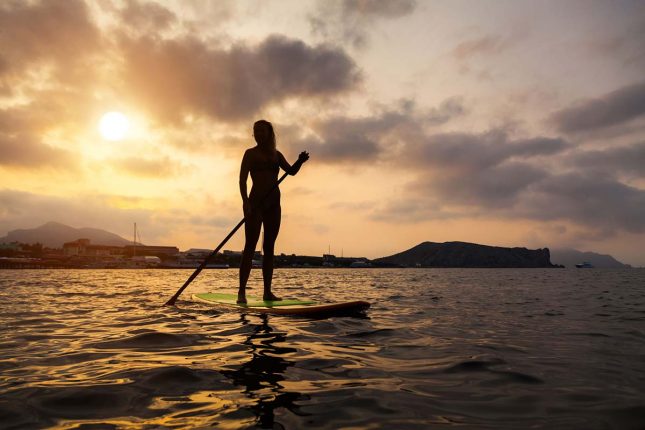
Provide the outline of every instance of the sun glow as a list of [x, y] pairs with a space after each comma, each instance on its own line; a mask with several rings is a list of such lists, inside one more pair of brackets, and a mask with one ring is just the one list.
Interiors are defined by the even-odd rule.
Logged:
[[99, 125], [99, 130], [102, 137], [107, 140], [114, 141], [122, 140], [128, 131], [129, 127], [129, 122], [127, 117], [122, 112], [107, 112], [102, 116]]

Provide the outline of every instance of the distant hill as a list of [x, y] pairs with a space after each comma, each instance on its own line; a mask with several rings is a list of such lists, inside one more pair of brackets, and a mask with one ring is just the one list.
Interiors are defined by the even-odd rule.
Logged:
[[393, 265], [411, 267], [461, 267], [484, 268], [522, 268], [555, 267], [550, 261], [550, 253], [547, 248], [534, 250], [523, 248], [511, 248], [497, 247], [464, 242], [448, 242], [442, 243], [424, 242], [410, 249], [394, 255], [373, 260], [376, 264]]
[[45, 246], [52, 248], [61, 248], [63, 243], [73, 241], [82, 238], [88, 239], [94, 244], [117, 246], [131, 245], [133, 241], [129, 241], [115, 234], [104, 230], [93, 228], [75, 228], [56, 222], [49, 222], [34, 229], [19, 229], [11, 231], [5, 236], [0, 238], [0, 243], [19, 242], [28, 244], [41, 243]]
[[631, 266], [620, 262], [610, 255], [599, 254], [594, 252], [584, 252], [573, 249], [556, 249], [551, 252], [551, 260], [556, 264], [561, 264], [568, 268], [575, 267], [575, 264], [586, 262], [590, 263], [597, 268], [631, 268]]

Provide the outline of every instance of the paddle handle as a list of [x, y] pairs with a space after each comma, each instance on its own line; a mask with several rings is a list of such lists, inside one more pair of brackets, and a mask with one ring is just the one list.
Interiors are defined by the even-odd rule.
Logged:
[[[173, 306], [178, 298], [181, 294], [199, 274], [207, 264], [220, 250], [245, 222], [246, 218], [243, 218], [223, 240], [198, 267], [186, 281], [180, 289], [176, 292], [174, 296], [165, 303], [166, 306]], [[258, 206], [270, 195], [289, 174], [288, 172], [285, 172], [272, 188], [262, 199], [258, 204]]]

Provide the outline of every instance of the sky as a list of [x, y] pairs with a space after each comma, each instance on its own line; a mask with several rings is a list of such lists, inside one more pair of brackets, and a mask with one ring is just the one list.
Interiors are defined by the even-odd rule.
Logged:
[[[500, 246], [567, 248], [607, 253], [628, 264], [645, 266], [645, 5], [642, 1], [334, 0], [227, 1], [185, 0], [163, 1], [71, 0], [0, 1], [0, 236], [16, 228], [33, 228], [51, 220], [78, 227], [102, 228], [129, 238], [135, 221], [144, 244], [213, 249], [242, 217], [238, 180], [241, 155], [254, 144], [251, 124], [261, 118], [274, 123], [278, 148], [292, 163], [304, 149], [312, 156], [297, 176], [287, 178], [281, 186], [283, 220], [275, 251], [308, 255], [332, 254], [373, 258], [394, 254], [423, 242], [465, 241]], [[99, 125], [107, 112], [121, 112], [129, 127], [120, 138], [106, 138]], [[241, 250], [244, 238], [240, 231], [224, 248]]]

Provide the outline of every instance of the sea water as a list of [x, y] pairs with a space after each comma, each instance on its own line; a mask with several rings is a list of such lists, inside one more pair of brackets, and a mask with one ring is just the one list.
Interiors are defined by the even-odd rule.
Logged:
[[[0, 428], [152, 428], [421, 429], [425, 428], [524, 429], [645, 429], [645, 270], [507, 269], [283, 269], [275, 271], [274, 292], [282, 296], [329, 301], [368, 300], [373, 306], [363, 317], [301, 318], [259, 315], [218, 309], [190, 301], [192, 292], [235, 291], [237, 270], [205, 270], [172, 308], [162, 305], [191, 274], [185, 270], [0, 270]], [[261, 293], [260, 271], [253, 271], [248, 294]]]

